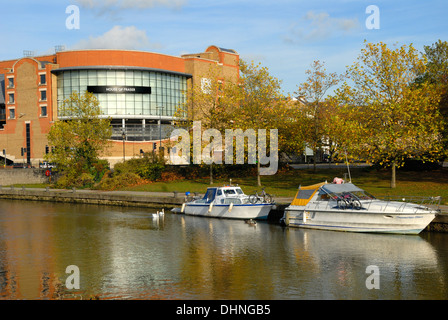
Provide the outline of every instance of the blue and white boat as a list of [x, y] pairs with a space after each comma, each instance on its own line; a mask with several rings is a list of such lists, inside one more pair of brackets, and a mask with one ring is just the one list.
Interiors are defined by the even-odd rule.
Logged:
[[430, 197], [426, 199], [419, 199], [418, 203], [412, 202], [407, 202], [408, 198], [400, 198], [396, 200], [387, 199], [383, 200], [378, 199], [351, 183], [329, 183], [326, 182], [310, 186], [300, 187], [293, 201], [285, 210], [282, 221], [286, 226], [303, 228], [358, 232], [385, 233], [410, 234], [417, 234], [427, 227], [439, 211], [436, 209], [440, 203], [440, 197]]
[[179, 212], [191, 215], [220, 218], [241, 219], [247, 220], [252, 219], [264, 220], [268, 218], [268, 214], [275, 205], [275, 203], [259, 202], [254, 204], [249, 201], [249, 196], [244, 194], [243, 190], [237, 186], [224, 186], [222, 187], [209, 187], [202, 199], [197, 199], [183, 204], [181, 208], [176, 208], [172, 210], [175, 212]]

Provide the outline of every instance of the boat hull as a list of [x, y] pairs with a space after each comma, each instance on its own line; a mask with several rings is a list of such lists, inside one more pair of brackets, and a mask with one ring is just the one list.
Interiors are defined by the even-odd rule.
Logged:
[[214, 205], [210, 206], [209, 204], [191, 204], [187, 203], [184, 208], [184, 213], [188, 215], [204, 216], [209, 217], [219, 218], [240, 219], [249, 219], [266, 220], [268, 217], [269, 212], [270, 212], [274, 205], [272, 204], [234, 204], [236, 205], [222, 204]]
[[304, 209], [296, 209], [288, 208], [285, 210], [284, 221], [287, 226], [304, 228], [352, 232], [383, 233], [406, 234], [418, 234], [427, 227], [427, 226], [435, 217], [435, 212], [431, 211], [411, 213], [368, 212], [356, 210], [343, 210], [311, 211]]

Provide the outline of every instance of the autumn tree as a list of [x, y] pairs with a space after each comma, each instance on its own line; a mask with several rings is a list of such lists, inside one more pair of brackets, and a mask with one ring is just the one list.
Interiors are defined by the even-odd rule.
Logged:
[[[230, 110], [231, 122], [234, 128], [238, 128], [242, 130], [254, 130], [255, 134], [260, 130], [277, 130], [284, 118], [285, 110], [284, 106], [287, 101], [281, 92], [281, 82], [276, 78], [270, 74], [268, 68], [262, 66], [253, 62], [250, 63], [240, 60], [240, 67], [241, 75], [238, 83], [230, 85], [229, 97], [231, 97]], [[256, 160], [257, 166], [257, 185], [261, 187], [261, 162], [260, 145], [258, 145], [257, 156]], [[271, 159], [275, 156], [270, 154]], [[278, 162], [278, 157], [274, 160]]]
[[64, 177], [63, 179], [65, 186], [78, 186], [82, 174], [86, 181], [92, 182], [100, 172], [104, 170], [105, 163], [100, 160], [100, 156], [106, 153], [112, 131], [110, 123], [110, 119], [103, 118], [101, 109], [98, 101], [94, 95], [86, 91], [83, 95], [75, 92], [67, 99], [63, 103], [58, 110], [59, 121], [55, 122], [47, 136], [49, 144], [52, 146], [50, 153], [46, 155], [46, 159], [56, 164], [59, 171], [63, 173]]
[[326, 131], [328, 118], [326, 112], [330, 105], [325, 101], [326, 95], [330, 89], [338, 84], [342, 77], [334, 73], [328, 73], [325, 68], [325, 63], [318, 61], [314, 61], [311, 66], [306, 72], [308, 76], [305, 82], [299, 85], [296, 94], [299, 98], [299, 111], [304, 115], [302, 118], [305, 122], [302, 128], [306, 129], [304, 136], [306, 144], [313, 150], [314, 155], [313, 159], [314, 165], [314, 170], [316, 170], [316, 163], [319, 151], [321, 150], [324, 143], [330, 141], [329, 136], [330, 132]]
[[391, 187], [396, 187], [396, 169], [403, 165], [407, 158], [420, 159], [426, 161], [432, 161], [438, 157], [442, 151], [441, 137], [442, 123], [438, 108], [439, 96], [436, 87], [427, 81], [418, 86], [414, 84], [417, 75], [425, 73], [426, 60], [420, 57], [417, 51], [412, 45], [397, 47], [391, 49], [381, 42], [376, 44], [366, 43], [354, 65], [348, 67], [347, 72], [351, 85], [346, 82], [337, 92], [337, 97], [349, 117], [344, 124], [346, 128], [346, 137], [345, 146], [352, 156], [364, 158], [368, 160], [392, 168]]
[[[448, 122], [448, 42], [439, 40], [430, 46], [424, 46], [424, 56], [427, 60], [426, 67], [423, 73], [417, 78], [416, 83], [419, 84], [424, 82], [428, 82], [436, 86], [439, 91], [441, 98], [439, 104], [439, 109], [446, 125]], [[448, 127], [445, 127], [444, 133], [444, 139], [445, 149], [448, 148]]]
[[[180, 109], [177, 115], [182, 120], [182, 124], [194, 129], [191, 135], [193, 144], [192, 152], [192, 158], [194, 163], [199, 164], [203, 163], [209, 166], [209, 170], [210, 184], [213, 184], [213, 164], [215, 159], [214, 150], [221, 149], [222, 141], [218, 136], [223, 136], [226, 125], [229, 119], [226, 106], [229, 98], [226, 89], [226, 84], [231, 80], [225, 79], [221, 76], [216, 68], [210, 68], [208, 72], [199, 80], [194, 82], [187, 94], [186, 105]], [[204, 133], [214, 133], [214, 135], [204, 137]], [[198, 126], [193, 128], [194, 123]], [[219, 164], [223, 161], [217, 161]]]

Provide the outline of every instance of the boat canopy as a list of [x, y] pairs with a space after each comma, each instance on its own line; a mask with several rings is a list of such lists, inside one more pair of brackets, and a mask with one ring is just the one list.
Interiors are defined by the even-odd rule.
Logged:
[[217, 188], [208, 188], [207, 191], [204, 196], [202, 200], [206, 203], [210, 203], [215, 199], [216, 193]]
[[320, 194], [330, 194], [335, 193], [337, 194], [345, 192], [364, 192], [364, 190], [358, 187], [351, 183], [344, 183], [342, 184], [327, 184], [323, 185], [319, 193]]
[[328, 184], [325, 182], [317, 184], [314, 185], [304, 187], [300, 186], [298, 191], [296, 195], [291, 204], [291, 205], [302, 206], [306, 206], [310, 200], [315, 194], [319, 189], [321, 187]]

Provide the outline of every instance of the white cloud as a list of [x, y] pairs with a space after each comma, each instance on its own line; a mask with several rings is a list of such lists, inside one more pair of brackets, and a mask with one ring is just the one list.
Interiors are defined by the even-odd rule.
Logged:
[[89, 39], [84, 39], [74, 45], [73, 49], [115, 49], [132, 50], [148, 48], [157, 48], [161, 46], [151, 43], [146, 35], [146, 31], [137, 29], [135, 26], [121, 27], [123, 26], [115, 26], [111, 29], [98, 37], [89, 37]]
[[361, 25], [357, 18], [336, 18], [332, 17], [326, 12], [316, 13], [310, 10], [300, 21], [295, 23], [291, 27], [290, 34], [284, 38], [288, 42], [295, 42], [303, 40], [320, 40], [328, 38], [335, 34], [339, 34], [340, 32], [347, 33], [360, 29]]

